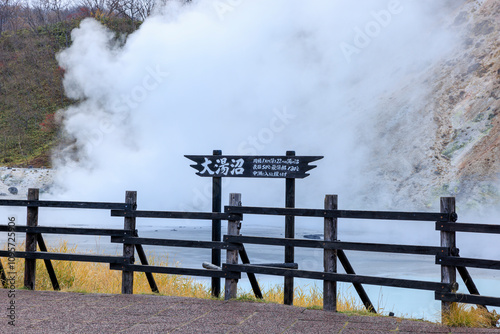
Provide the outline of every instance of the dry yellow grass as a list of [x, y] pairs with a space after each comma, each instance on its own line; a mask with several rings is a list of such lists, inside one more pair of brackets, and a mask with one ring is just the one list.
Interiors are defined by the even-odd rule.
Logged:
[[[102, 263], [59, 261], [52, 261], [53, 266], [60, 286], [61, 291], [92, 293], [121, 293], [121, 271], [110, 270], [108, 264]], [[174, 275], [154, 274], [155, 280], [161, 295], [177, 296], [201, 298], [211, 298], [210, 287], [199, 282], [190, 277]], [[294, 306], [322, 309], [322, 292], [315, 286], [308, 289], [296, 286], [294, 293]], [[52, 290], [52, 285], [43, 261], [38, 259], [37, 263], [36, 290]], [[340, 293], [338, 307], [338, 311], [362, 311], [364, 307], [346, 293]], [[272, 303], [283, 303], [283, 286], [275, 285], [263, 290], [264, 301]], [[134, 294], [150, 294], [151, 290], [144, 273], [136, 272], [134, 276]], [[16, 281], [17, 288], [23, 288], [24, 259], [18, 258], [16, 262], [16, 270], [18, 274]], [[56, 247], [49, 247], [49, 252], [64, 253], [77, 253], [77, 247], [68, 247], [67, 242], [62, 242]], [[239, 290], [239, 299], [257, 301], [252, 292]], [[148, 260], [151, 265], [168, 266], [167, 262], [158, 261], [152, 256]], [[18, 248], [22, 249], [23, 245]]]
[[454, 327], [483, 327], [481, 328], [495, 327], [498, 323], [500, 316], [495, 311], [489, 312], [483, 308], [461, 303], [453, 303], [450, 312], [443, 317], [443, 321], [446, 325]]
[[[294, 287], [294, 299], [293, 304], [295, 306], [318, 309], [323, 309], [323, 299], [322, 292], [318, 287], [314, 285], [310, 287]], [[337, 298], [337, 312], [355, 312], [359, 314], [374, 314], [368, 312], [361, 303], [356, 300], [349, 292], [347, 288], [339, 292]], [[265, 302], [276, 303], [280, 304], [283, 303], [284, 295], [283, 285], [275, 285], [263, 289], [263, 298]], [[250, 300], [257, 300], [251, 291], [239, 291], [238, 295], [239, 299]]]
[[[109, 270], [109, 264], [101, 263], [58, 261], [51, 261], [59, 283], [61, 291], [93, 293], [121, 293], [121, 271]], [[209, 288], [189, 277], [173, 275], [159, 275], [154, 275], [158, 287], [162, 295], [170, 295], [203, 298], [210, 298]], [[52, 285], [43, 260], [37, 260], [36, 290], [53, 290]], [[141, 294], [152, 293], [147, 280], [143, 273], [136, 272], [134, 275], [134, 293]], [[16, 270], [18, 274], [16, 281], [16, 286], [22, 289], [24, 278], [24, 259], [16, 259]], [[49, 247], [49, 252], [66, 253], [77, 253], [76, 247], [68, 248], [67, 242], [63, 242], [57, 247]], [[149, 263], [153, 265], [167, 266], [167, 262], [158, 262], [153, 257], [149, 257]]]

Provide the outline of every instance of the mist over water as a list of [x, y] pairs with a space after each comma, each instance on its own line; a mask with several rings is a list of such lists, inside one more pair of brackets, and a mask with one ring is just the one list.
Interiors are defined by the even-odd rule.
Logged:
[[[63, 112], [65, 134], [76, 143], [55, 157], [58, 174], [56, 195], [68, 198], [94, 200], [115, 200], [122, 197], [125, 190], [138, 190], [140, 207], [210, 210], [210, 180], [196, 176], [184, 154], [211, 154], [213, 149], [220, 149], [226, 154], [261, 155], [284, 155], [286, 150], [295, 150], [298, 155], [324, 155], [308, 178], [297, 181], [297, 206], [321, 207], [326, 192], [340, 195], [340, 205], [346, 208], [375, 203], [378, 209], [388, 206], [383, 197], [392, 197], [390, 185], [378, 182], [365, 170], [368, 163], [382, 169], [384, 161], [399, 161], [403, 171], [413, 158], [383, 152], [374, 163], [371, 152], [386, 141], [414, 141], [418, 147], [428, 145], [429, 133], [414, 131], [389, 133], [382, 139], [375, 129], [377, 120], [398, 108], [396, 104], [389, 108], [379, 102], [444, 57], [453, 47], [457, 38], [447, 30], [443, 12], [448, 9], [432, 1], [359, 1], [352, 3], [337, 1], [206, 1], [183, 5], [173, 1], [146, 22], [125, 41], [113, 39], [113, 34], [92, 19], [85, 20], [72, 34], [73, 44], [58, 56], [59, 63], [66, 71], [64, 82], [67, 95], [81, 101]], [[226, 180], [223, 201], [229, 192], [242, 192], [245, 205], [283, 205], [284, 180]], [[428, 93], [429, 87], [411, 84], [405, 91], [404, 98], [415, 106], [405, 113], [410, 120], [419, 109], [419, 98]], [[432, 132], [434, 126], [430, 118], [419, 118], [418, 127]], [[406, 209], [422, 206], [422, 198], [406, 198]]]
[[[439, 195], [432, 195], [432, 188], [441, 185], [427, 178], [435, 167], [426, 150], [433, 145], [437, 126], [425, 104], [433, 95], [428, 73], [455, 50], [461, 38], [449, 28], [455, 6], [435, 1], [310, 1], [284, 0], [221, 1], [199, 0], [186, 5], [171, 1], [124, 41], [114, 39], [114, 35], [94, 20], [85, 20], [73, 33], [73, 45], [58, 56], [59, 63], [66, 71], [64, 82], [67, 94], [81, 102], [61, 112], [66, 135], [75, 143], [56, 155], [57, 181], [52, 196], [71, 200], [122, 201], [125, 190], [137, 190], [139, 210], [211, 210], [211, 179], [196, 176], [184, 154], [211, 154], [217, 148], [229, 155], [284, 155], [287, 150], [295, 150], [298, 155], [324, 155], [306, 179], [296, 181], [296, 207], [323, 208], [324, 194], [339, 194], [339, 209], [412, 211], [439, 211]], [[439, 245], [439, 234], [431, 223], [350, 221], [339, 222], [339, 237], [343, 240], [393, 243], [404, 235], [408, 244]], [[243, 206], [284, 206], [284, 180], [223, 178], [223, 205], [231, 192], [242, 193]], [[275, 226], [281, 229], [282, 219], [246, 217], [244, 229]], [[321, 220], [297, 219], [297, 235], [322, 232]], [[483, 250], [476, 249], [477, 236], [459, 238], [463, 251], [483, 254], [494, 244], [490, 238]], [[464, 220], [461, 202], [457, 202], [460, 221], [497, 223], [491, 213], [478, 221], [476, 212]], [[146, 220], [137, 226], [169, 226], [178, 223]], [[428, 173], [414, 174], [419, 169], [427, 169]], [[479, 208], [484, 213], [495, 208]], [[108, 224], [121, 224], [116, 218]], [[86, 218], [85, 223], [99, 220]]]
[[[114, 40], [114, 35], [94, 20], [85, 20], [73, 33], [73, 45], [58, 56], [59, 63], [66, 71], [64, 82], [67, 95], [81, 101], [62, 113], [66, 134], [75, 144], [56, 156], [57, 184], [53, 196], [76, 200], [122, 201], [125, 190], [137, 190], [139, 210], [211, 210], [211, 179], [196, 176], [184, 154], [211, 154], [217, 148], [229, 155], [284, 155], [287, 150], [295, 150], [298, 155], [324, 155], [306, 179], [296, 181], [296, 207], [322, 208], [325, 194], [339, 194], [339, 209], [412, 210], [439, 210], [439, 195], [431, 196], [433, 184], [422, 174], [415, 175], [416, 166], [432, 171], [434, 163], [425, 155], [435, 139], [436, 125], [426, 103], [431, 95], [432, 84], [420, 79], [456, 50], [460, 37], [449, 29], [452, 7], [436, 1], [358, 1], [351, 3], [336, 1], [219, 1], [201, 0], [185, 5], [172, 1], [125, 40]], [[392, 243], [403, 235], [410, 244], [439, 245], [439, 235], [432, 224], [397, 222], [341, 221], [339, 235], [342, 240]], [[284, 180], [223, 178], [223, 204], [231, 192], [242, 193], [243, 206], [284, 206]], [[322, 233], [321, 220], [297, 220], [297, 233]], [[245, 217], [246, 227], [281, 226], [282, 219]], [[470, 244], [472, 253], [475, 237], [466, 237], [460, 247]], [[173, 222], [142, 222], [162, 226]]]

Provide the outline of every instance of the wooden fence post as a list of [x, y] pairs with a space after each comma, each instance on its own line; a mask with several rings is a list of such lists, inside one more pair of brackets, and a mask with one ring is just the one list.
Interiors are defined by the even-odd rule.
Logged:
[[[337, 308], [337, 281], [324, 281], [323, 283], [323, 310], [336, 312]], [[329, 249], [324, 249], [324, 272], [337, 273], [337, 250]], [[324, 241], [337, 241], [337, 218], [328, 218], [324, 217]], [[325, 210], [337, 210], [338, 204], [338, 195], [326, 195], [325, 197], [324, 206]]]
[[[441, 244], [440, 242], [441, 247], [449, 247], [451, 250], [456, 248], [456, 231], [441, 231], [440, 234]], [[441, 282], [448, 284], [452, 283], [456, 283], [456, 270], [455, 266], [443, 265], [441, 267]], [[441, 197], [440, 202], [440, 213], [451, 213], [455, 212], [455, 197]], [[441, 310], [442, 320], [450, 310], [452, 302], [441, 301]], [[448, 223], [452, 223], [451, 221]]]
[[[36, 273], [36, 259], [30, 259], [26, 258], [25, 261], [24, 282], [24, 286], [26, 289], [33, 290], [35, 289]], [[38, 224], [38, 206], [27, 206], [27, 226], [36, 227]], [[26, 252], [35, 252], [37, 244], [37, 233], [26, 233]], [[39, 189], [31, 188], [28, 191], [28, 200], [37, 201], [39, 200]]]
[[[225, 278], [225, 301], [237, 297], [237, 279], [231, 279]], [[228, 220], [228, 229], [227, 231], [228, 235], [232, 235], [235, 236], [239, 235], [240, 227], [240, 221], [236, 221]], [[226, 264], [238, 264], [238, 250], [226, 250]], [[229, 206], [241, 206], [241, 194], [237, 193], [230, 193]]]
[[[134, 271], [130, 271], [122, 270], [122, 294], [133, 294]], [[127, 204], [130, 206], [126, 211], [135, 211], [137, 204], [137, 191], [126, 191], [125, 202]], [[124, 217], [124, 230], [129, 232], [128, 236], [134, 236], [135, 231], [136, 227], [136, 217]], [[129, 259], [128, 264], [132, 264], [135, 262], [134, 257], [135, 251], [134, 253], [135, 248], [133, 244], [127, 244], [123, 243], [123, 256]]]

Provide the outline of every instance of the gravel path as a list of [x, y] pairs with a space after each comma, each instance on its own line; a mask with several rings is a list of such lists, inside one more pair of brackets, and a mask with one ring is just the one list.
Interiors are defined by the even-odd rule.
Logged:
[[16, 310], [16, 324], [15, 329], [7, 323], [8, 319], [3, 315], [0, 333], [183, 333], [344, 333], [500, 333], [494, 329], [450, 328], [425, 322], [404, 320], [392, 317], [352, 316], [342, 314], [274, 304], [196, 299], [191, 298], [144, 295], [93, 294], [17, 290], [14, 299], [9, 299], [7, 290], [0, 290], [1, 309], [5, 315], [9, 300], [15, 300]]

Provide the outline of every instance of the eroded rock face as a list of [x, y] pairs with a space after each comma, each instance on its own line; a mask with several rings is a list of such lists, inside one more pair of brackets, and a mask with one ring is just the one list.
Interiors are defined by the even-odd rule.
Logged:
[[489, 0], [478, 6], [470, 1], [456, 17], [463, 16], [467, 20], [460, 25], [463, 32], [464, 40], [454, 59], [443, 67], [443, 75], [437, 83], [442, 83], [442, 88], [435, 93], [436, 105], [435, 113], [441, 115], [436, 138], [437, 149], [443, 158], [448, 159], [450, 172], [442, 185], [455, 183], [457, 188], [457, 196], [470, 196], [471, 203], [484, 201], [492, 204], [498, 201], [498, 177], [500, 173], [500, 98], [500, 2]]
[[465, 16], [468, 20], [459, 26], [463, 29], [464, 41], [453, 60], [455, 66], [445, 66], [444, 78], [440, 78], [444, 88], [436, 93], [436, 113], [443, 115], [438, 126], [436, 145], [443, 157], [448, 159], [451, 172], [442, 184], [456, 184], [457, 196], [470, 197], [469, 203], [473, 204], [477, 202], [498, 203], [500, 195], [498, 191], [500, 168], [500, 95], [500, 2], [489, 0], [476, 7], [473, 2], [469, 2], [457, 16]]
[[26, 199], [27, 193], [29, 188], [39, 188], [42, 194], [48, 191], [50, 187], [53, 183], [53, 179], [55, 171], [51, 169], [23, 168], [12, 168], [0, 167], [0, 199], [7, 197], [17, 199]]
[[[368, 167], [377, 173], [375, 178], [383, 179], [389, 186], [388, 193], [394, 194], [391, 205], [397, 205], [409, 198], [413, 199], [414, 207], [436, 206], [438, 196], [455, 196], [463, 206], [485, 205], [498, 206], [500, 202], [500, 4], [498, 0], [472, 1], [464, 3], [453, 11], [447, 19], [448, 28], [459, 33], [461, 38], [449, 56], [419, 73], [409, 76], [400, 89], [383, 98], [377, 108], [390, 111], [381, 115], [376, 126], [381, 143], [373, 149], [373, 163]], [[408, 85], [425, 87], [419, 96], [409, 95]], [[380, 161], [380, 156], [398, 157]]]

